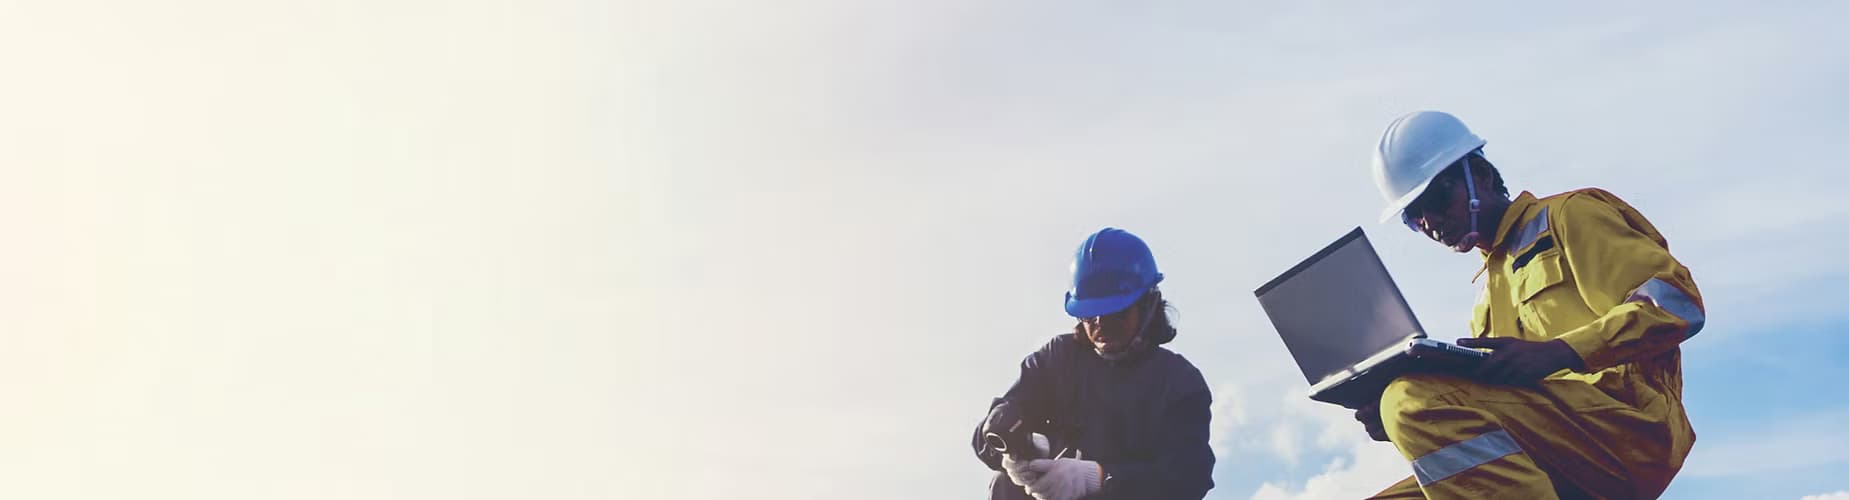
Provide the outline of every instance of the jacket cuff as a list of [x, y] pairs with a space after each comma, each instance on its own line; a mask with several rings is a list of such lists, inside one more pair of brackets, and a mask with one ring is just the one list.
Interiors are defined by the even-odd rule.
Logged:
[[1599, 324], [1595, 323], [1578, 328], [1556, 337], [1566, 343], [1579, 356], [1583, 363], [1585, 373], [1591, 373], [1610, 367], [1603, 355], [1607, 346], [1607, 340], [1604, 332], [1595, 327]]

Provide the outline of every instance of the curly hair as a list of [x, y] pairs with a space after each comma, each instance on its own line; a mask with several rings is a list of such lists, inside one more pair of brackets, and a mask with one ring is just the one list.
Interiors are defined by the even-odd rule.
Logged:
[[1474, 167], [1473, 175], [1489, 175], [1492, 179], [1492, 187], [1494, 191], [1506, 198], [1510, 195], [1500, 171], [1486, 157], [1479, 148], [1466, 155], [1444, 169], [1439, 175], [1444, 176], [1462, 177], [1461, 171], [1462, 165], [1470, 165]]

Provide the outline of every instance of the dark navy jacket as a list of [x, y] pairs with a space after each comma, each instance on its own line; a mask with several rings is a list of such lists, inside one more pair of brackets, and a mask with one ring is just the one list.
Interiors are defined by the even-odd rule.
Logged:
[[[1055, 452], [1067, 445], [1076, 445], [1085, 459], [1099, 462], [1105, 474], [1104, 491], [1088, 499], [1151, 500], [1200, 500], [1213, 485], [1211, 478], [1215, 458], [1208, 444], [1211, 395], [1200, 372], [1182, 356], [1157, 345], [1116, 361], [1100, 358], [1089, 341], [1071, 333], [1057, 336], [1023, 361], [1019, 378], [997, 403], [1021, 404], [1026, 413], [1050, 419]], [[991, 469], [1000, 471], [1001, 454], [983, 450], [980, 421], [971, 444], [979, 457]]]

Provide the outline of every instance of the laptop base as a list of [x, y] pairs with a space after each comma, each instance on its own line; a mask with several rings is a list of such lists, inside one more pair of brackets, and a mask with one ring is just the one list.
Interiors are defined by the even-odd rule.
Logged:
[[1418, 337], [1405, 344], [1390, 355], [1378, 358], [1355, 369], [1353, 374], [1337, 382], [1312, 387], [1310, 399], [1354, 409], [1376, 405], [1386, 386], [1401, 375], [1409, 373], [1433, 373], [1466, 376], [1487, 357], [1487, 353]]

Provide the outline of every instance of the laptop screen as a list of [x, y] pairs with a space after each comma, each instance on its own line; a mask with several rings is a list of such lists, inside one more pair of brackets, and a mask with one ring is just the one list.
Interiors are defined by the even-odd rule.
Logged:
[[1255, 291], [1258, 300], [1309, 383], [1315, 384], [1404, 340], [1422, 329], [1361, 228], [1357, 228]]

